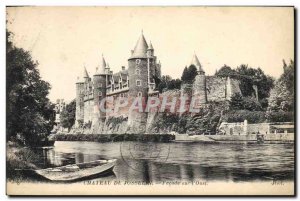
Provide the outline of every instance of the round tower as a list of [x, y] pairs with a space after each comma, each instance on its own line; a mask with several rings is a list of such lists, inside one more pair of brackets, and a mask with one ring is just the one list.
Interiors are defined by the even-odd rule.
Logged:
[[84, 120], [84, 94], [85, 96], [84, 80], [82, 78], [78, 77], [77, 79], [76, 86], [76, 108], [75, 123], [75, 127], [77, 128], [81, 126]]
[[96, 69], [96, 71], [93, 77], [93, 82], [94, 90], [93, 95], [94, 93], [94, 108], [93, 115], [94, 113], [93, 124], [100, 121], [98, 120], [104, 121], [106, 117], [106, 114], [104, 110], [105, 108], [105, 103], [102, 107], [104, 108], [99, 107], [102, 100], [106, 97], [106, 87], [107, 83], [106, 78], [106, 72], [105, 72], [107, 65], [106, 67], [106, 63], [104, 57], [102, 56], [101, 62], [99, 66]]
[[193, 86], [193, 98], [196, 98], [196, 103], [201, 105], [202, 104], [206, 104], [207, 102], [207, 97], [206, 82], [206, 78], [205, 73], [199, 61], [199, 60], [195, 53], [194, 55], [191, 64], [192, 65], [196, 66], [198, 70], [195, 79]]
[[129, 87], [129, 102], [131, 105], [134, 101], [142, 100], [138, 103], [143, 103], [143, 112], [136, 110], [129, 111], [128, 123], [129, 127], [129, 133], [144, 133], [146, 128], [147, 115], [144, 111], [144, 105], [147, 101], [148, 95], [149, 64], [149, 60], [147, 56], [148, 45], [144, 37], [143, 33], [142, 33], [136, 44], [135, 48], [132, 52], [131, 56], [128, 60], [128, 65]]

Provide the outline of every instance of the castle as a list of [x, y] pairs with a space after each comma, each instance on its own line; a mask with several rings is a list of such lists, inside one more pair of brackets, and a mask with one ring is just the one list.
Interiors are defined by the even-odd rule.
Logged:
[[[154, 49], [151, 43], [147, 43], [143, 33], [142, 33], [135, 46], [134, 50], [131, 51], [131, 55], [128, 60], [128, 68], [122, 67], [121, 72], [113, 73], [102, 55], [101, 64], [97, 67], [94, 75], [90, 77], [85, 67], [83, 77], [78, 77], [76, 84], [76, 116], [75, 127], [80, 127], [85, 124], [89, 123], [91, 127], [101, 127], [109, 117], [114, 116], [100, 110], [99, 105], [103, 99], [112, 98], [112, 103], [105, 102], [104, 108], [113, 108], [114, 102], [117, 98], [122, 97], [126, 98], [131, 97], [141, 97], [145, 100], [152, 96], [160, 97], [162, 95], [157, 91], [156, 80], [161, 78], [161, 65], [154, 53]], [[198, 71], [195, 79], [193, 85], [182, 85], [181, 89], [182, 93], [189, 91], [191, 96], [196, 96], [200, 97], [199, 105], [203, 105], [210, 101], [220, 101], [229, 100], [234, 93], [240, 93], [239, 84], [238, 80], [227, 78], [222, 78], [214, 76], [206, 76], [202, 66], [196, 55], [194, 55], [191, 64], [197, 67]], [[120, 111], [118, 115], [126, 116], [127, 120], [127, 132], [134, 133], [141, 133], [145, 132], [146, 126], [149, 116], [146, 112], [124, 111]]]

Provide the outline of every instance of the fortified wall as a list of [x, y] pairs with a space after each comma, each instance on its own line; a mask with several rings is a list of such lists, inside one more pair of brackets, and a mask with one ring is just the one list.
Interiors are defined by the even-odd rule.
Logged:
[[210, 101], [221, 101], [230, 100], [230, 98], [236, 93], [240, 93], [241, 95], [240, 86], [239, 88], [240, 83], [238, 80], [227, 77], [227, 78], [220, 77], [214, 76], [208, 76], [206, 77], [207, 93], [207, 99]]
[[[203, 68], [196, 55], [193, 56], [191, 64], [197, 68], [197, 74], [193, 82], [189, 84], [183, 83], [180, 90], [173, 90], [160, 93], [157, 91], [156, 80], [161, 78], [161, 64], [157, 60], [151, 43], [148, 44], [142, 34], [138, 40], [135, 47], [128, 60], [128, 68], [122, 65], [122, 70], [116, 73], [111, 71], [103, 56], [100, 65], [97, 67], [94, 75], [90, 77], [85, 68], [83, 77], [78, 79], [76, 86], [76, 121], [74, 130], [72, 132], [80, 133], [101, 134], [146, 133], [173, 132], [171, 131], [186, 133], [202, 133], [215, 127], [219, 122], [221, 112], [226, 106], [226, 102], [236, 93], [241, 93], [238, 80], [213, 76], [206, 76]], [[153, 97], [157, 97], [160, 101], [156, 108], [145, 110], [146, 104]], [[164, 104], [163, 100], [169, 103], [176, 99], [176, 103], [173, 108], [168, 103], [163, 112], [157, 110]], [[130, 107], [137, 104], [142, 105], [142, 111], [137, 111], [138, 108], [131, 110]], [[120, 102], [120, 98], [124, 98], [124, 103]], [[139, 103], [133, 101], [137, 100], [141, 99]], [[192, 106], [195, 110], [191, 111]]]

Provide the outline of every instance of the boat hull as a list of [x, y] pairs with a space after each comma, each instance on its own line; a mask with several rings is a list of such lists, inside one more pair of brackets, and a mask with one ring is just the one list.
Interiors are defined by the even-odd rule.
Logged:
[[[65, 172], [66, 171], [57, 171], [61, 169], [57, 168], [53, 168], [47, 169], [35, 170], [36, 173], [44, 178], [48, 180], [55, 181], [67, 182], [83, 180], [102, 175], [108, 174], [113, 172], [113, 169], [116, 163], [116, 159], [106, 163], [101, 165], [89, 168], [86, 168], [81, 170]], [[59, 167], [62, 168], [64, 167]]]

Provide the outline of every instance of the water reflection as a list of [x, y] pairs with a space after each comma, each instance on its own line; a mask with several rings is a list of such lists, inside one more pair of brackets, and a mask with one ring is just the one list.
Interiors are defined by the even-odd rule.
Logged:
[[70, 164], [86, 162], [102, 159], [110, 159], [114, 158], [118, 159], [117, 163], [114, 169], [115, 177], [111, 178], [113, 179], [132, 181], [155, 182], [178, 180], [185, 180], [189, 181], [202, 180], [241, 181], [282, 179], [285, 180], [292, 180], [294, 173], [294, 146], [287, 144], [262, 144], [264, 145], [226, 144], [172, 143], [158, 143], [154, 144], [125, 142], [121, 143], [74, 142], [56, 142], [54, 148], [50, 149], [36, 150], [41, 156], [41, 160], [37, 165], [42, 168], [60, 166]]

